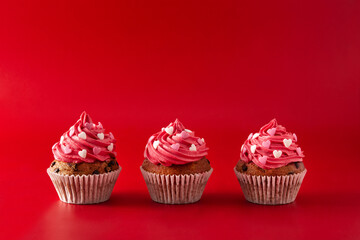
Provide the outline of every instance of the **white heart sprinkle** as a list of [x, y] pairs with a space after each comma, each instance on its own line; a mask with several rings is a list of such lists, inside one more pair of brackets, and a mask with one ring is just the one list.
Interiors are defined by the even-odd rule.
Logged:
[[285, 146], [285, 147], [289, 148], [292, 143], [292, 140], [290, 139], [284, 139], [283, 142]]
[[256, 145], [252, 145], [251, 148], [251, 152], [254, 153], [255, 153], [256, 147]]
[[188, 129], [185, 129], [185, 131], [191, 133], [192, 131]]
[[280, 158], [282, 154], [282, 151], [281, 150], [277, 151], [279, 150], [275, 150], [274, 149], [273, 154], [275, 158]]
[[107, 148], [109, 151], [112, 151], [114, 146], [112, 142]]
[[61, 136], [60, 141], [61, 145], [62, 144], [64, 140], [64, 136]]
[[252, 132], [248, 137], [247, 139], [250, 140], [252, 138], [253, 134]]
[[154, 149], [157, 149], [158, 145], [159, 147], [160, 141], [157, 140], [153, 142], [153, 145]]
[[83, 158], [86, 158], [87, 152], [87, 150], [83, 149], [83, 150], [78, 152], [78, 155]]
[[170, 135], [172, 135], [174, 130], [174, 129], [171, 125], [170, 127], [166, 127], [165, 130], [165, 132], [169, 134]]
[[242, 152], [244, 148], [244, 143], [241, 147], [241, 152]]
[[84, 139], [85, 141], [86, 137], [86, 133], [84, 132], [82, 132], [78, 134], [78, 137]]
[[197, 150], [195, 145], [193, 143], [189, 149], [191, 151], [196, 151]]
[[255, 133], [252, 137], [252, 139], [253, 139], [257, 138], [260, 134], [259, 133]]
[[103, 140], [104, 138], [104, 133], [98, 133], [97, 136], [100, 140]]

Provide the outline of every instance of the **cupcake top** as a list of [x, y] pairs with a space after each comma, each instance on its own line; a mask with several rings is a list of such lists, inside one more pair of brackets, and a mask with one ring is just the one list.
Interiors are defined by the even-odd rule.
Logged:
[[292, 162], [299, 162], [303, 161], [304, 154], [300, 147], [297, 144], [297, 137], [295, 133], [287, 132], [285, 127], [278, 125], [276, 119], [272, 119], [269, 123], [262, 127], [258, 133], [251, 133], [248, 138], [241, 147], [240, 159], [247, 163], [252, 161], [255, 164], [261, 168], [266, 169], [271, 169], [285, 166]]
[[72, 163], [79, 163], [83, 162], [92, 163], [96, 161], [104, 161], [116, 158], [115, 145], [116, 140], [111, 132], [105, 134], [105, 130], [100, 122], [96, 126], [93, 122], [89, 115], [84, 111], [81, 115], [79, 120], [67, 131], [61, 136], [60, 141], [54, 144], [52, 148], [55, 160]]
[[207, 156], [208, 149], [205, 142], [203, 138], [196, 137], [194, 132], [185, 128], [181, 122], [177, 118], [174, 122], [169, 124], [166, 128], [162, 128], [162, 130], [152, 135], [149, 139], [145, 148], [144, 157], [148, 159], [151, 163], [156, 164], [161, 164], [165, 166], [177, 165], [181, 165], [186, 164], [192, 162], [198, 161]]

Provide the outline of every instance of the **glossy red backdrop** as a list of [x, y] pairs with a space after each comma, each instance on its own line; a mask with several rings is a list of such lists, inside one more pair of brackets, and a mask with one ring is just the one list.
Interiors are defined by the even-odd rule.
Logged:
[[[360, 128], [360, 9], [358, 1], [129, 1], [12, 1], [0, 3], [0, 99], [1, 119], [0, 227], [2, 239], [198, 239], [303, 239], [307, 237], [325, 239], [360, 239], [360, 191], [358, 175], [360, 160], [358, 152]], [[51, 147], [65, 130], [75, 122], [83, 110], [87, 111], [95, 121], [101, 121], [106, 129], [112, 131], [117, 139], [118, 159], [123, 168], [110, 201], [99, 205], [85, 206], [68, 205], [60, 202], [45, 170], [52, 160]], [[152, 203], [139, 170], [147, 137], [177, 117], [196, 134], [205, 138], [210, 149], [209, 156], [214, 171], [200, 203], [184, 206], [169, 206]], [[274, 117], [290, 131], [297, 133], [300, 144], [306, 155], [305, 162], [308, 172], [296, 202], [285, 206], [262, 206], [246, 203], [233, 171], [239, 156], [240, 146], [250, 132], [254, 132]]]

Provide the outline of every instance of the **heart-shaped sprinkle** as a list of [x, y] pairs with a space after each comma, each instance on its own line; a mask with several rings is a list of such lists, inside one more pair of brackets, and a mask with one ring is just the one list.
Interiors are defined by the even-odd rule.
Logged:
[[174, 130], [173, 126], [169, 126], [171, 127], [166, 127], [165, 130], [165, 132], [169, 134], [170, 135], [172, 135]]
[[112, 133], [110, 131], [109, 134], [110, 139], [114, 139], [114, 137]]
[[74, 127], [71, 127], [69, 133], [70, 138], [74, 133], [75, 129], [74, 131]]
[[241, 147], [241, 152], [243, 152], [244, 147], [244, 143]]
[[196, 151], [197, 150], [195, 145], [193, 143], [189, 149], [191, 151]]
[[176, 144], [172, 144], [171, 147], [173, 149], [177, 151], [179, 150], [180, 146], [180, 144], [178, 143], [174, 143]]
[[189, 133], [185, 132], [187, 131], [182, 131], [181, 133], [181, 137], [184, 139], [188, 138], [190, 136]]
[[96, 155], [97, 155], [101, 152], [101, 148], [100, 147], [96, 147], [96, 145], [93, 149], [93, 153]]
[[185, 129], [185, 131], [191, 133], [192, 131], [188, 129]]
[[250, 140], [252, 138], [253, 134], [252, 132], [248, 137], [247, 139]]
[[158, 149], [157, 148], [160, 143], [161, 142], [157, 140], [153, 142], [153, 145], [154, 149]]
[[260, 134], [259, 133], [255, 133], [252, 137], [252, 139], [253, 139], [257, 138]]
[[266, 148], [269, 148], [270, 147], [271, 141], [269, 140], [262, 142], [262, 146]]
[[78, 137], [85, 140], [86, 138], [86, 133], [84, 132], [82, 132], [78, 134]]
[[87, 151], [88, 150], [84, 149], [80, 151], [79, 150], [78, 155], [81, 156], [79, 157], [86, 158], [87, 152]]
[[292, 140], [290, 139], [283, 139], [284, 146], [288, 148], [289, 148], [292, 143]]
[[302, 151], [300, 147], [297, 147], [296, 150], [297, 154], [300, 155], [302, 154]]
[[275, 158], [280, 158], [282, 154], [282, 151], [280, 150], [275, 150], [274, 149], [273, 154]]
[[293, 135], [294, 139], [297, 143], [297, 136], [294, 132]]
[[108, 145], [107, 149], [110, 151], [112, 151], [114, 146], [113, 143], [110, 143], [110, 145]]
[[274, 136], [276, 132], [276, 128], [270, 128], [272, 129], [268, 129], [267, 132], [269, 135]]
[[101, 122], [98, 122], [97, 128], [99, 129], [103, 129], [103, 124], [102, 126]]
[[203, 139], [198, 138], [197, 141], [200, 145], [203, 145], [204, 143], [204, 139], [202, 138]]
[[264, 165], [265, 165], [268, 157], [266, 156], [262, 156], [258, 158], [259, 162]]
[[92, 129], [93, 125], [92, 123], [85, 123], [85, 127], [90, 130]]
[[61, 145], [61, 147], [62, 151], [66, 154], [70, 154], [72, 151], [72, 149], [68, 146]]
[[62, 144], [64, 140], [64, 136], [61, 136], [60, 141], [61, 145]]
[[251, 153], [255, 153], [256, 147], [256, 145], [252, 145], [250, 149], [251, 151]]
[[98, 133], [97, 136], [100, 140], [103, 140], [104, 138], [104, 133]]

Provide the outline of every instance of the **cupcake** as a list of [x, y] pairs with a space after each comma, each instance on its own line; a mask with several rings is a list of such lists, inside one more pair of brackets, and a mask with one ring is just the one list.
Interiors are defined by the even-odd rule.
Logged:
[[60, 141], [53, 145], [52, 150], [55, 159], [47, 170], [61, 201], [76, 204], [90, 204], [103, 202], [109, 199], [121, 169], [116, 159], [115, 144], [116, 140], [111, 132], [106, 133], [101, 123], [95, 124], [87, 113], [83, 112], [77, 122], [67, 131], [61, 136]]
[[286, 204], [294, 201], [300, 188], [302, 182], [307, 170], [305, 168], [303, 162], [304, 155], [302, 150], [297, 144], [297, 137], [295, 133], [287, 132], [285, 128], [277, 123], [276, 119], [272, 119], [269, 123], [262, 127], [258, 133], [251, 133], [248, 138], [241, 147], [240, 159], [234, 169], [246, 199], [250, 202], [261, 204], [272, 205]]
[[201, 197], [207, 182], [213, 170], [210, 165], [209, 161], [206, 157], [208, 153], [208, 149], [203, 138], [196, 137], [194, 132], [185, 128], [177, 118], [174, 123], [170, 123], [166, 128], [162, 128], [160, 132], [156, 133], [150, 137], [145, 148], [144, 156], [145, 160], [140, 168], [148, 188], [152, 200], [159, 203], [172, 204], [185, 204], [199, 201]]

